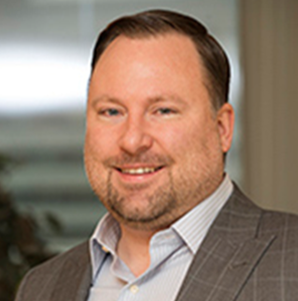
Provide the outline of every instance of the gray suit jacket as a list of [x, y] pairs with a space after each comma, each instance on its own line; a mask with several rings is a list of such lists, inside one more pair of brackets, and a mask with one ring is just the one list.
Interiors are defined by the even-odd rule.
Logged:
[[[231, 197], [214, 222], [192, 263], [178, 295], [175, 301], [293, 301], [298, 300], [298, 217], [293, 215], [262, 210], [245, 197], [236, 187]], [[77, 247], [49, 261], [34, 269], [26, 276], [21, 285], [17, 296], [16, 301], [87, 301], [91, 279], [91, 271], [88, 247], [86, 242]]]

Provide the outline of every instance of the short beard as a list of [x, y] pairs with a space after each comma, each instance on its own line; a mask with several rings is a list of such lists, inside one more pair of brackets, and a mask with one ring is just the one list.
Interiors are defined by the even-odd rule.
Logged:
[[[165, 190], [163, 187], [159, 187], [149, 195], [144, 196], [148, 205], [145, 211], [137, 207], [133, 209], [129, 209], [130, 204], [127, 202], [125, 197], [121, 196], [117, 189], [112, 185], [111, 176], [111, 172], [108, 177], [106, 195], [104, 199], [101, 199], [110, 212], [118, 222], [136, 230], [142, 230], [153, 231], [166, 228], [173, 222], [172, 213], [177, 208], [177, 195], [174, 188], [171, 174], [169, 173], [169, 183], [167, 186], [170, 188]], [[139, 191], [142, 187], [142, 185], [135, 185], [131, 193]]]
[[[119, 223], [126, 226], [137, 230], [156, 231], [167, 228], [181, 217], [211, 194], [219, 185], [223, 178], [223, 166], [222, 157], [219, 157], [219, 152], [215, 153], [206, 146], [202, 151], [206, 155], [202, 159], [202, 163], [197, 160], [196, 165], [188, 164], [185, 171], [175, 176], [172, 169], [173, 163], [172, 159], [166, 156], [162, 156], [143, 154], [137, 157], [133, 157], [125, 154], [119, 157], [112, 157], [102, 162], [108, 171], [105, 177], [101, 177], [98, 173], [95, 160], [86, 161], [87, 173], [92, 189], [106, 208]], [[153, 186], [150, 190], [147, 182], [132, 185], [123, 183], [121, 184], [126, 193], [123, 195], [119, 188], [114, 185], [112, 177], [115, 167], [125, 165], [135, 164], [138, 163], [145, 163], [149, 165], [160, 166], [166, 166], [168, 173], [167, 180], [163, 181], [159, 186]], [[211, 166], [203, 161], [213, 162]]]

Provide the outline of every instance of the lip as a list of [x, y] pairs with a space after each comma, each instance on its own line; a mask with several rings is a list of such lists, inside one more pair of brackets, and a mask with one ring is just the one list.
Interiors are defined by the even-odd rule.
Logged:
[[118, 176], [123, 182], [136, 183], [141, 183], [146, 182], [154, 178], [158, 175], [163, 171], [165, 166], [141, 165], [135, 165], [131, 166], [126, 165], [128, 166], [115, 166], [114, 169], [116, 172]]

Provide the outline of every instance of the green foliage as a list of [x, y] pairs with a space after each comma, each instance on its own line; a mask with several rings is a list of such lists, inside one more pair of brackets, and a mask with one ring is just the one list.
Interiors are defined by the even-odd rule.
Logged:
[[[17, 287], [25, 273], [32, 267], [52, 257], [54, 254], [48, 250], [45, 243], [38, 235], [40, 229], [35, 217], [30, 213], [24, 213], [19, 211], [13, 203], [11, 195], [3, 189], [0, 184], [0, 301], [13, 301]], [[0, 175], [6, 172], [9, 161], [6, 157], [0, 155]], [[49, 218], [49, 222], [58, 227], [59, 223], [55, 219], [55, 217], [51, 216]]]

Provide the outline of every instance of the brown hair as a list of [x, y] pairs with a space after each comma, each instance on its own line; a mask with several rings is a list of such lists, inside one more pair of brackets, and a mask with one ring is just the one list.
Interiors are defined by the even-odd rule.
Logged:
[[112, 41], [121, 35], [131, 38], [143, 38], [170, 33], [178, 33], [189, 37], [193, 42], [202, 60], [207, 73], [207, 86], [211, 99], [212, 104], [215, 110], [219, 109], [228, 100], [230, 73], [230, 69], [228, 59], [224, 51], [217, 41], [209, 34], [205, 26], [196, 20], [188, 16], [175, 12], [163, 10], [150, 10], [130, 16], [125, 16], [118, 19], [109, 24], [100, 34], [97, 40], [93, 51], [93, 55], [91, 63], [92, 74], [96, 64], [102, 54]]

